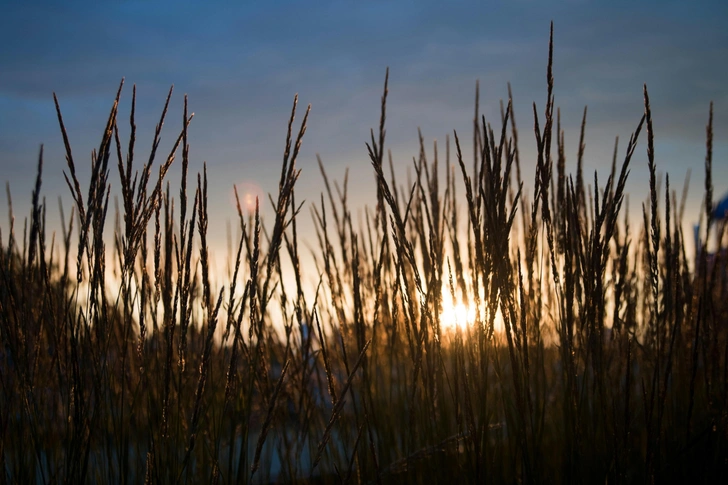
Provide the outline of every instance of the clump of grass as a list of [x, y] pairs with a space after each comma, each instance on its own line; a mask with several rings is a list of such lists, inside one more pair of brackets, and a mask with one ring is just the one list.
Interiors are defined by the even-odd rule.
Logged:
[[[166, 98], [148, 159], [136, 165], [136, 88], [132, 90], [129, 141], [123, 145], [119, 135], [120, 85], [93, 161], [87, 189], [82, 189], [58, 99], [54, 98], [66, 153], [68, 186], [74, 203], [67, 222], [61, 205], [62, 241], [48, 240], [42, 184], [43, 152], [41, 148], [31, 210], [19, 243], [8, 185], [9, 224], [0, 248], [0, 483], [199, 483], [317, 483], [542, 482], [722, 481], [728, 472], [728, 309], [726, 305], [725, 222], [713, 219], [712, 174], [713, 106], [706, 130], [704, 241], [717, 234], [717, 251], [710, 254], [705, 242], [693, 262], [682, 232], [687, 180], [679, 203], [666, 174], [663, 195], [654, 148], [656, 137], [647, 86], [643, 86], [644, 106], [620, 160], [617, 140], [606, 181], [587, 185], [584, 167], [586, 114], [584, 109], [574, 176], [570, 175], [560, 114], [554, 98], [553, 30], [548, 50], [546, 102], [541, 111], [533, 104], [536, 155], [532, 197], [525, 188], [511, 89], [495, 126], [481, 114], [476, 86], [472, 160], [468, 160], [458, 132], [430, 150], [420, 133], [418, 154], [412, 159], [413, 177], [402, 183], [386, 145], [387, 70], [378, 128], [367, 145], [377, 190], [376, 203], [356, 226], [348, 198], [348, 180], [331, 184], [319, 159], [325, 191], [311, 209], [315, 225], [311, 253], [316, 273], [304, 273], [306, 239], [296, 231], [302, 205], [296, 203], [297, 162], [310, 111], [295, 132], [296, 98], [289, 118], [278, 190], [271, 198], [273, 221], [264, 221], [258, 206], [248, 215], [237, 201], [240, 237], [229, 277], [213, 276], [208, 245], [207, 168], [198, 174], [194, 195], [188, 191], [190, 121], [185, 96], [182, 128], [167, 156], [154, 166], [173, 90]], [[644, 128], [650, 185], [641, 225], [630, 222], [625, 188], [632, 164]], [[103, 240], [111, 190], [109, 161], [116, 156], [121, 190], [113, 242]], [[179, 197], [174, 199], [167, 174], [182, 152]], [[448, 325], [458, 301], [470, 308], [467, 325]]]

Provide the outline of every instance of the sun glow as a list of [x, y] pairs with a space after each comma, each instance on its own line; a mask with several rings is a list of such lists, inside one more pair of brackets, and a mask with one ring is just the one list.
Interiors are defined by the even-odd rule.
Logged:
[[[474, 303], [465, 302], [459, 299], [455, 303], [450, 293], [444, 291], [441, 302], [440, 321], [441, 328], [445, 331], [465, 330], [474, 326], [478, 320], [477, 309]], [[486, 309], [485, 313], [480, 315], [480, 319], [485, 322], [490, 322], [492, 317], [493, 329], [497, 335], [505, 331], [503, 317], [499, 308], [497, 309], [495, 315], [491, 316]]]
[[447, 329], [454, 329], [458, 328], [463, 329], [474, 324], [476, 315], [475, 308], [471, 305], [467, 305], [462, 302], [458, 302], [454, 304], [451, 298], [447, 297], [448, 298], [443, 298], [442, 307], [440, 314], [440, 321], [442, 326]]

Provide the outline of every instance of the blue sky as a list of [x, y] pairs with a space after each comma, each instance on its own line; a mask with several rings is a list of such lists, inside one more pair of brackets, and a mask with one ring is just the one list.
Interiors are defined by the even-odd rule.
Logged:
[[[192, 171], [202, 170], [203, 160], [208, 162], [212, 234], [224, 235], [225, 220], [236, 220], [229, 198], [234, 182], [259, 187], [262, 192], [276, 190], [288, 116], [294, 94], [298, 92], [301, 106], [313, 105], [299, 165], [303, 170], [297, 197], [316, 202], [323, 187], [314, 156], [320, 154], [331, 178], [342, 179], [345, 167], [350, 169], [352, 203], [358, 208], [370, 202], [375, 186], [365, 146], [370, 128], [378, 125], [379, 105], [385, 68], [391, 68], [386, 142], [399, 169], [405, 172], [417, 150], [417, 130], [420, 126], [429, 146], [454, 130], [470, 140], [475, 80], [480, 79], [482, 111], [490, 121], [498, 119], [498, 101], [507, 96], [506, 82], [512, 83], [527, 182], [533, 178], [532, 101], [543, 113], [549, 22], [555, 21], [554, 91], [566, 133], [568, 170], [574, 171], [579, 124], [584, 105], [588, 105], [586, 168], [606, 180], [615, 136], [620, 136], [622, 151], [642, 112], [642, 85], [646, 82], [650, 91], [655, 127], [658, 171], [670, 173], [673, 187], [680, 188], [687, 169], [692, 168], [690, 211], [698, 212], [702, 191], [705, 133], [709, 102], [715, 102], [714, 181], [717, 195], [728, 190], [728, 8], [725, 2], [539, 1], [243, 2], [176, 2], [110, 0], [94, 2], [2, 2], [0, 11], [0, 178], [10, 182], [17, 218], [27, 213], [39, 146], [45, 144], [44, 192], [52, 215], [58, 195], [71, 204], [62, 175], [65, 164], [51, 93], [58, 95], [83, 182], [92, 148], [97, 145], [120, 78], [126, 79], [120, 114], [122, 135], [127, 135], [132, 83], [137, 85], [138, 156], [146, 153], [169, 86], [176, 86], [161, 145], [163, 154], [170, 147], [181, 125], [183, 93], [187, 93], [195, 117], [190, 128]], [[646, 194], [647, 169], [644, 143], [639, 146], [628, 188], [636, 208]], [[112, 172], [112, 184], [118, 188], [118, 174]], [[6, 204], [3, 196], [0, 209], [5, 214]], [[8, 228], [3, 215], [0, 228]]]

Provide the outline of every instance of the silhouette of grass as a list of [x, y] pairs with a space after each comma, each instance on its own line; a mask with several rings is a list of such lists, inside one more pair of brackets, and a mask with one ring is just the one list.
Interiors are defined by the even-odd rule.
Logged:
[[[289, 121], [272, 224], [263, 223], [258, 204], [250, 215], [237, 203], [241, 234], [231, 276], [212, 275], [209, 252], [207, 168], [199, 175], [193, 197], [188, 191], [189, 152], [187, 98], [184, 103], [182, 128], [170, 153], [154, 166], [172, 91], [167, 96], [148, 160], [136, 165], [135, 88], [133, 92], [126, 155], [118, 133], [120, 85], [98, 149], [94, 151], [86, 197], [78, 178], [58, 99], [54, 97], [68, 164], [66, 179], [74, 203], [68, 221], [60, 204], [63, 231], [59, 253], [46, 228], [46, 202], [42, 195], [43, 150], [39, 156], [31, 210], [19, 243], [8, 184], [9, 225], [0, 247], [0, 483], [261, 483], [606, 482], [725, 481], [728, 473], [728, 273], [725, 269], [725, 221], [713, 219], [712, 180], [713, 105], [706, 130], [704, 241], [717, 234], [718, 250], [710, 255], [704, 243], [694, 261], [687, 251], [682, 226], [686, 189], [679, 204], [666, 174], [663, 200], [654, 152], [655, 134], [647, 86], [643, 86], [644, 110], [620, 162], [617, 140], [607, 181], [587, 186], [584, 167], [586, 108], [582, 120], [575, 178], [568, 173], [560, 114], [554, 105], [553, 30], [549, 44], [546, 106], [533, 105], [536, 154], [532, 201], [525, 190], [510, 86], [498, 127], [479, 114], [480, 95], [476, 84], [472, 161], [466, 160], [458, 133], [445, 141], [444, 161], [436, 143], [429, 152], [421, 135], [412, 180], [398, 184], [385, 130], [389, 72], [385, 76], [379, 125], [367, 144], [378, 196], [356, 228], [347, 194], [348, 178], [332, 185], [319, 158], [325, 191], [310, 208], [315, 228], [312, 254], [317, 274], [302, 274], [303, 240], [296, 227], [302, 206], [296, 204], [297, 163], [309, 112], [295, 131], [296, 98]], [[641, 224], [632, 224], [625, 206], [625, 187], [643, 128], [647, 139], [649, 190]], [[111, 190], [109, 161], [116, 155], [121, 199], [113, 241], [103, 240]], [[450, 325], [449, 302], [466, 304], [473, 317], [467, 325]], [[181, 152], [182, 174], [178, 200], [173, 198], [166, 174]], [[109, 254], [120, 269], [112, 291]], [[304, 286], [314, 276], [314, 292]]]

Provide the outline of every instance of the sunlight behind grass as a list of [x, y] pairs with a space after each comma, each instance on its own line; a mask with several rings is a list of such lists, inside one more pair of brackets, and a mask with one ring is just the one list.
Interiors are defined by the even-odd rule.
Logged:
[[[389, 71], [385, 76], [379, 124], [366, 143], [377, 191], [358, 226], [345, 187], [329, 181], [321, 160], [321, 199], [309, 202], [315, 232], [305, 239], [299, 228], [302, 204], [296, 200], [297, 162], [310, 114], [292, 103], [278, 187], [265, 202], [269, 218], [261, 218], [262, 202], [247, 189], [236, 199], [237, 228], [230, 228], [229, 263], [218, 276], [208, 237], [208, 167], [190, 174], [187, 98], [181, 110], [182, 128], [170, 153], [155, 153], [172, 90], [157, 126], [153, 153], [140, 164], [135, 159], [134, 88], [128, 141], [118, 137], [120, 85], [86, 187], [80, 185], [58, 98], [54, 100], [67, 158], [66, 175], [74, 209], [57, 239], [46, 230], [46, 201], [42, 195], [43, 151], [39, 154], [31, 211], [21, 233], [11, 209], [0, 246], [0, 483], [600, 483], [725, 482], [728, 475], [728, 280], [724, 237], [713, 254], [704, 245], [695, 265], [686, 249], [680, 200], [668, 175], [658, 184], [653, 118], [647, 86], [642, 86], [644, 112], [628, 142], [616, 145], [607, 179], [583, 173], [583, 143], [569, 175], [559, 112], [553, 104], [553, 36], [548, 45], [546, 104], [534, 104], [535, 173], [523, 174], [511, 93], [494, 125], [481, 116], [477, 86], [471, 160], [457, 132], [428, 151], [422, 138], [411, 181], [398, 181], [385, 142]], [[703, 242], [728, 230], [727, 221], [713, 217], [712, 151], [713, 104], [707, 110]], [[649, 172], [642, 220], [632, 221], [622, 206], [630, 170]], [[182, 165], [180, 187], [171, 188], [165, 176], [173, 162]], [[629, 164], [637, 147], [647, 150], [647, 168]], [[121, 200], [113, 217], [106, 212], [114, 189]], [[104, 240], [105, 224], [115, 219], [114, 240]], [[532, 201], [522, 189], [533, 180]], [[315, 270], [301, 264], [309, 252]]]
[[452, 330], [456, 327], [463, 329], [468, 326], [472, 326], [475, 321], [476, 315], [475, 309], [471, 305], [467, 305], [462, 302], [458, 302], [453, 304], [452, 300], [445, 296], [443, 296], [442, 305], [442, 309], [440, 313], [440, 321], [444, 328]]

